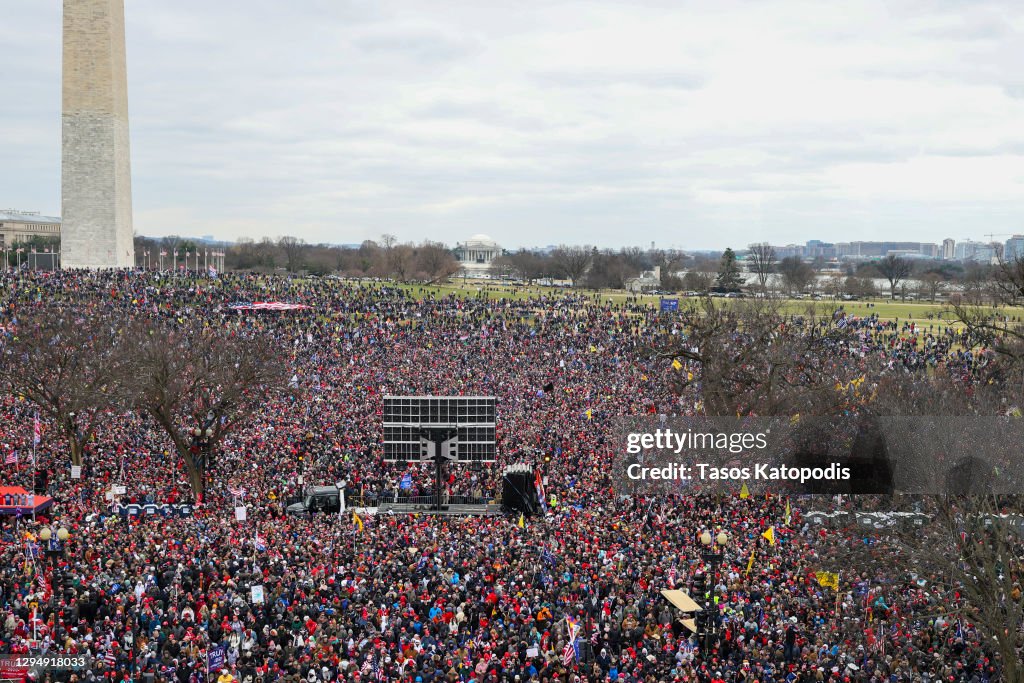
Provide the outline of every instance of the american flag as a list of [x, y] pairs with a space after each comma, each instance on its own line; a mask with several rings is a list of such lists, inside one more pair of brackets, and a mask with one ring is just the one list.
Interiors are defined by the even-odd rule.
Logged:
[[565, 666], [571, 666], [574, 662], [576, 657], [575, 640], [572, 640], [567, 643], [563, 651], [563, 662]]
[[565, 617], [569, 628], [569, 639], [563, 651], [563, 662], [566, 666], [570, 666], [576, 659], [578, 654], [577, 645], [577, 636], [579, 632], [579, 627], [577, 621], [571, 617]]
[[5, 464], [10, 465], [18, 465], [19, 459], [17, 451], [12, 451], [6, 455]]

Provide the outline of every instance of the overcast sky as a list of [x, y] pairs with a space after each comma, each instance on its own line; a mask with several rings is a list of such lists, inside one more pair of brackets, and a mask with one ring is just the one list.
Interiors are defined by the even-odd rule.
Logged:
[[[986, 233], [1024, 232], [1024, 1], [859, 2], [599, 1], [127, 0], [126, 13], [135, 229], [143, 235], [211, 235], [225, 239], [292, 234], [313, 242], [353, 243], [391, 232], [402, 240], [455, 242], [485, 232], [507, 247], [569, 243], [697, 248], [741, 247], [755, 241], [980, 238]], [[60, 214], [60, 0], [4, 0], [0, 32], [0, 206]]]

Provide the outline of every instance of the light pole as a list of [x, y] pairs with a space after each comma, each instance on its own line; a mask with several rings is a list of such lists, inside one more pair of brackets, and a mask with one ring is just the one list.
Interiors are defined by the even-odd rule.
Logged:
[[70, 539], [70, 533], [66, 528], [61, 527], [54, 533], [51, 528], [47, 526], [42, 528], [39, 533], [39, 539], [46, 544], [44, 551], [45, 555], [48, 559], [48, 563], [50, 570], [50, 606], [52, 611], [54, 607], [55, 595], [54, 589], [57, 558], [63, 556], [65, 551], [65, 543]]
[[710, 531], [704, 531], [699, 538], [700, 542], [703, 547], [702, 558], [705, 564], [710, 569], [707, 579], [710, 599], [705, 602], [704, 608], [699, 615], [701, 626], [701, 638], [705, 655], [709, 653], [715, 640], [718, 636], [719, 617], [715, 593], [715, 584], [718, 572], [724, 560], [724, 550], [729, 540], [728, 536], [724, 531], [720, 531], [713, 537]]
[[204, 483], [211, 445], [211, 440], [214, 434], [213, 425], [215, 421], [216, 417], [213, 411], [209, 411], [206, 416], [206, 422], [202, 425], [197, 425], [192, 431], [193, 440], [192, 449], [198, 457], [199, 470]]

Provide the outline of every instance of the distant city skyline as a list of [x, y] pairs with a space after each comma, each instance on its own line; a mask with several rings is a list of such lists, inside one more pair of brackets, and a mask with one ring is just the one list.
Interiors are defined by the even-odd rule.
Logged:
[[[139, 235], [215, 235], [218, 239], [294, 235], [310, 242], [355, 243], [389, 233], [406, 242], [431, 238], [450, 244], [484, 232], [509, 249], [560, 243], [718, 250], [766, 241], [775, 244], [893, 239], [934, 242], [1024, 232], [1024, 78], [1024, 5], [1015, 1], [819, 2], [599, 2], [501, 3], [325, 2], [321, 0], [226, 2], [134, 0], [125, 7], [135, 223]], [[8, 0], [0, 47], [5, 162], [0, 166], [0, 204], [60, 214], [60, 3]]]

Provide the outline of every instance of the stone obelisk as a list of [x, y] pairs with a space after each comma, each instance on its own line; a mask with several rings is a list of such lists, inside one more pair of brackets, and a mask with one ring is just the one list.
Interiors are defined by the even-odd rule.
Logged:
[[134, 267], [124, 15], [124, 0], [63, 0], [62, 212], [61, 241], [61, 265], [65, 268]]

